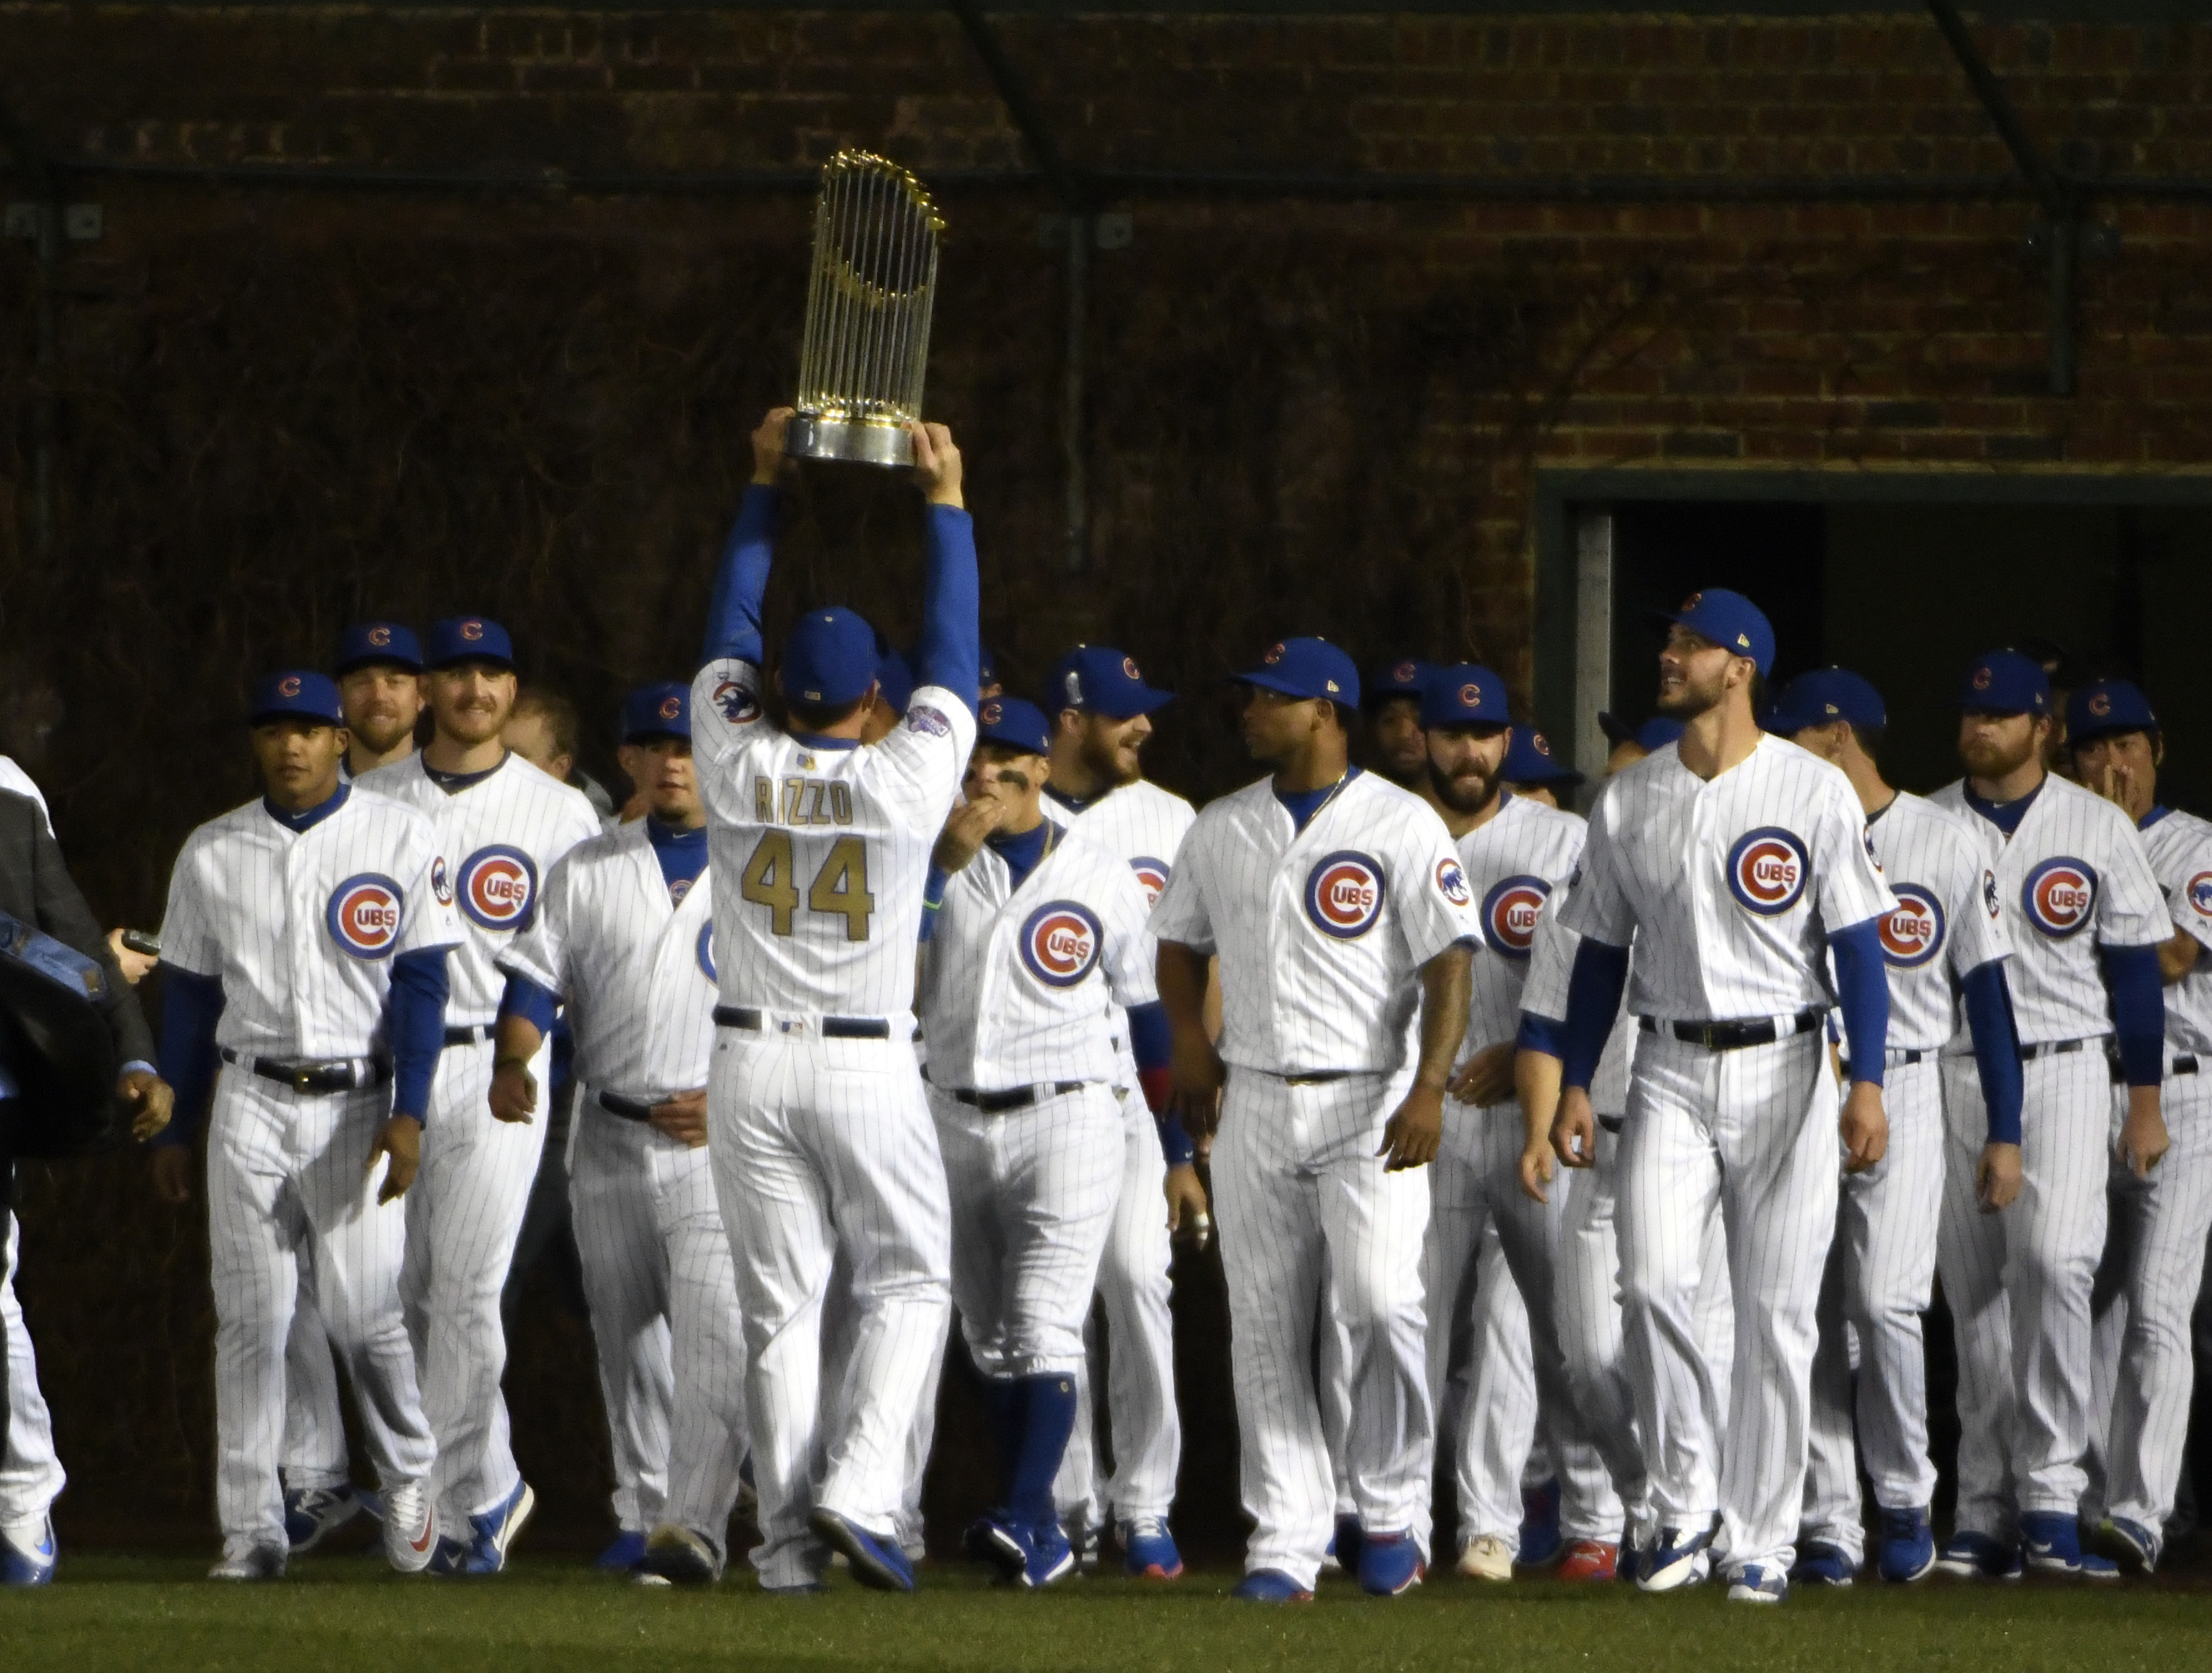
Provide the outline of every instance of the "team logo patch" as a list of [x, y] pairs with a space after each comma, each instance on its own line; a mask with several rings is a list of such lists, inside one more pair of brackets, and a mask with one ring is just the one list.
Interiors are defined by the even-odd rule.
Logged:
[[1438, 862], [1435, 871], [1435, 880], [1440, 893], [1454, 905], [1464, 906], [1472, 900], [1471, 889], [1462, 868], [1455, 858], [1447, 857]]
[[473, 642], [481, 641], [484, 635], [483, 623], [473, 618], [463, 622], [459, 628], [459, 636], [465, 641]]
[[1003, 715], [1002, 705], [995, 699], [985, 702], [979, 711], [979, 721], [985, 725], [996, 725]]
[[1878, 933], [1886, 961], [1894, 968], [1912, 969], [1925, 965], [1939, 953], [1946, 934], [1946, 918], [1942, 904], [1931, 891], [1917, 885], [1900, 883], [1891, 885], [1899, 906], [1878, 922]]
[[2191, 909], [2202, 916], [2212, 917], [2212, 872], [2202, 872], [2192, 877], [2187, 885], [2187, 898]]
[[1803, 895], [1810, 874], [1809, 859], [1802, 842], [1793, 833], [1779, 826], [1754, 830], [1736, 841], [1727, 857], [1727, 885], [1741, 905], [1759, 916], [1780, 916], [1796, 905]]
[[403, 895], [397, 883], [380, 874], [364, 873], [346, 879], [334, 890], [326, 910], [326, 923], [332, 939], [343, 951], [359, 959], [376, 959], [389, 954], [398, 938], [402, 923]]
[[1993, 678], [1992, 672], [1986, 665], [1977, 668], [1972, 677], [1971, 683], [1972, 689], [1978, 690], [1989, 690]]
[[1528, 874], [1507, 878], [1492, 887], [1484, 898], [1480, 915], [1486, 940], [1492, 951], [1516, 961], [1528, 959], [1536, 928], [1552, 888], [1543, 879]]
[[391, 642], [391, 629], [380, 625], [370, 629], [366, 636], [367, 642], [372, 647], [380, 648], [388, 647]]
[[915, 704], [908, 709], [906, 717], [906, 726], [912, 731], [941, 738], [951, 736], [951, 724], [945, 715], [933, 707], [925, 704]]
[[1325, 856], [1310, 871], [1305, 891], [1305, 904], [1310, 918], [1323, 934], [1339, 940], [1355, 940], [1370, 929], [1380, 917], [1385, 894], [1385, 877], [1377, 861], [1357, 851], [1342, 851]]
[[1392, 678], [1395, 683], [1403, 685], [1415, 684], [1418, 672], [1415, 663], [1407, 661], [1398, 664], [1393, 671]]
[[1018, 942], [1021, 958], [1032, 975], [1049, 987], [1063, 989], [1077, 986], [1097, 967], [1103, 942], [1103, 930], [1097, 917], [1081, 903], [1063, 900], [1047, 903], [1032, 913], [1023, 926]]
[[695, 951], [697, 964], [710, 983], [719, 981], [714, 954], [713, 937], [714, 925], [710, 918], [702, 928], [695, 946]]
[[745, 725], [757, 720], [762, 712], [757, 695], [749, 685], [735, 679], [725, 679], [718, 684], [712, 695], [712, 702], [726, 721], [732, 725]]
[[1547, 758], [1551, 758], [1553, 752], [1546, 738], [1540, 732], [1531, 732], [1530, 738], [1532, 745], [1536, 753]]
[[1133, 682], [1141, 682], [1141, 676], [1138, 666], [1133, 658], [1125, 656], [1121, 666], [1125, 677]]
[[442, 905], [449, 906], [453, 903], [454, 893], [447, 863], [441, 855], [434, 859], [430, 873], [430, 883], [434, 897]]
[[301, 680], [296, 676], [286, 676], [279, 681], [277, 688], [280, 696], [289, 699], [297, 697], [301, 691]]
[[1992, 871], [1985, 869], [1983, 885], [1983, 896], [1986, 910], [1993, 922], [1998, 920], [2002, 914], [2000, 893]]
[[1275, 665], [1280, 661], [1285, 654], [1285, 648], [1284, 645], [1279, 642], [1269, 648], [1263, 657], [1263, 663], [1269, 666]]
[[680, 905], [690, 891], [694, 879], [679, 878], [670, 882], [667, 885], [672, 905]]
[[682, 709], [682, 700], [678, 695], [671, 694], [664, 698], [657, 711], [661, 719], [672, 721], [679, 717]]
[[1132, 868], [1149, 904], [1155, 904], [1169, 883], [1172, 869], [1167, 863], [1152, 857], [1140, 855], [1131, 859]]
[[2098, 882], [2094, 870], [2078, 860], [2062, 856], [2043, 861], [2030, 873], [2022, 887], [2022, 910], [2038, 930], [2056, 940], [2072, 936], [2087, 925], [2094, 914]]
[[2094, 715], [2100, 718], [2109, 714], [2111, 706], [2109, 694], [2100, 690], [2092, 695], [2087, 704], [2089, 712]]
[[492, 930], [522, 930], [529, 926], [538, 879], [533, 861], [521, 850], [506, 845], [492, 845], [471, 855], [462, 866], [459, 881], [459, 900], [463, 911], [477, 924]]

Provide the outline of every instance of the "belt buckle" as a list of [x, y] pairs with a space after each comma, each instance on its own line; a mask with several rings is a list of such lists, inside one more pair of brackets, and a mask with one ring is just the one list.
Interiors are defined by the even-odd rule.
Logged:
[[1707, 1051], [1717, 1051], [1720, 1049], [1718, 1025], [1710, 1022], [1698, 1025], [1698, 1042]]
[[305, 1092], [313, 1090], [314, 1074], [307, 1068], [295, 1068], [289, 1078], [291, 1086], [295, 1092]]

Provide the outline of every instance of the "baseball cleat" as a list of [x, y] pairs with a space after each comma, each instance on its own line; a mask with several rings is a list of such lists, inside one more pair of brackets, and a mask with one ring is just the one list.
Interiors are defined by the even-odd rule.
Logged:
[[1164, 1518], [1142, 1516], [1121, 1524], [1118, 1536], [1124, 1553], [1124, 1572], [1129, 1578], [1171, 1580], [1182, 1576], [1184, 1565]]
[[1613, 1581], [1619, 1576], [1620, 1548], [1614, 1544], [1590, 1540], [1577, 1540], [1568, 1544], [1556, 1573], [1557, 1579], [1571, 1582]]
[[448, 1578], [461, 1575], [470, 1547], [453, 1536], [440, 1535], [435, 1538], [430, 1560], [424, 1571], [435, 1577]]
[[2021, 1578], [2022, 1560], [2019, 1548], [1978, 1530], [1957, 1530], [1945, 1547], [1936, 1566], [1946, 1573], [1963, 1579], [2013, 1580]]
[[58, 1566], [58, 1547], [50, 1516], [42, 1512], [35, 1517], [0, 1524], [0, 1586], [25, 1588], [51, 1584]]
[[1778, 1570], [1759, 1565], [1750, 1565], [1739, 1571], [1731, 1581], [1727, 1596], [1730, 1602], [1776, 1604], [1787, 1601], [1790, 1583]]
[[821, 1595], [826, 1592], [828, 1587], [819, 1580], [802, 1582], [784, 1585], [761, 1585], [760, 1589], [763, 1595], [778, 1597], [791, 1598], [806, 1597]]
[[1357, 1576], [1362, 1589], [1372, 1597], [1398, 1597], [1422, 1581], [1425, 1564], [1418, 1544], [1408, 1531], [1367, 1534], [1363, 1541]]
[[1523, 1516], [1518, 1532], [1518, 1546], [1515, 1559], [1517, 1567], [1541, 1568], [1560, 1559], [1564, 1543], [1560, 1524], [1561, 1492], [1559, 1481], [1554, 1478], [1522, 1492]]
[[1801, 1547], [1787, 1579], [1798, 1585], [1818, 1585], [1840, 1588], [1851, 1586], [1858, 1566], [1844, 1549], [1829, 1542], [1812, 1541]]
[[2118, 1567], [2107, 1559], [2081, 1552], [2077, 1518], [2067, 1512], [2024, 1512], [2020, 1516], [2022, 1552], [2027, 1567], [2037, 1573], [2100, 1579], [2118, 1578]]
[[1493, 1582], [1510, 1581], [1513, 1569], [1513, 1548], [1504, 1536], [1487, 1533], [1468, 1540], [1462, 1547], [1455, 1567], [1463, 1577]]
[[1337, 1565], [1346, 1573], [1356, 1573], [1364, 1536], [1364, 1530], [1358, 1516], [1352, 1513], [1340, 1513], [1335, 1518], [1334, 1536], [1328, 1553]]
[[818, 1507], [810, 1516], [810, 1526], [815, 1534], [847, 1558], [854, 1579], [869, 1589], [911, 1592], [915, 1588], [912, 1566], [890, 1536], [874, 1535], [834, 1511]]
[[708, 1540], [690, 1529], [665, 1523], [653, 1529], [639, 1566], [640, 1578], [653, 1578], [666, 1583], [690, 1585], [711, 1585], [721, 1578], [722, 1560]]
[[1094, 1573], [1098, 1567], [1102, 1529], [1079, 1524], [1063, 1527], [1061, 1530], [1073, 1553], [1077, 1565], [1085, 1573]]
[[997, 1569], [1002, 1580], [1017, 1584], [1027, 1568], [1030, 1547], [1022, 1530], [1011, 1519], [988, 1515], [969, 1524], [963, 1536], [963, 1546], [970, 1558]]
[[1881, 1535], [1879, 1553], [1879, 1571], [1884, 1580], [1907, 1585], [1922, 1579], [1935, 1567], [1936, 1560], [1929, 1508], [1885, 1509], [1881, 1514]]
[[334, 1487], [287, 1490], [283, 1496], [285, 1530], [291, 1555], [301, 1555], [314, 1550], [332, 1533], [358, 1515], [363, 1508], [360, 1499], [350, 1483]]
[[434, 1516], [424, 1481], [418, 1480], [403, 1482], [387, 1490], [383, 1499], [382, 1541], [387, 1559], [393, 1570], [405, 1573], [418, 1573], [428, 1567], [435, 1549]]
[[629, 1583], [641, 1588], [659, 1590], [672, 1589], [673, 1582], [663, 1575], [641, 1568], [629, 1575]]
[[2148, 1575], [2154, 1572], [2162, 1550], [2162, 1542], [2159, 1535], [2141, 1524], [2127, 1518], [2109, 1516], [2096, 1527], [2092, 1538], [2099, 1552], [2115, 1561], [2121, 1569], [2130, 1573]]
[[1700, 1563], [1711, 1539], [1709, 1529], [1689, 1530], [1666, 1527], [1661, 1530], [1656, 1545], [1641, 1562], [1636, 1583], [1644, 1592], [1665, 1592], [1701, 1582], [1710, 1567]]
[[1026, 1547], [1024, 1566], [1017, 1579], [1018, 1584], [1029, 1589], [1042, 1589], [1077, 1572], [1078, 1560], [1073, 1545], [1057, 1520], [1048, 1518], [1030, 1531], [1024, 1542]]
[[285, 1575], [288, 1555], [287, 1550], [272, 1545], [251, 1548], [234, 1555], [226, 1554], [225, 1558], [209, 1571], [209, 1579], [228, 1582], [254, 1582], [282, 1579]]
[[1231, 1597], [1243, 1601], [1270, 1604], [1310, 1603], [1315, 1594], [1280, 1570], [1262, 1569], [1247, 1573], [1233, 1590]]
[[502, 1572], [510, 1548], [534, 1511], [535, 1495], [526, 1482], [519, 1478], [514, 1488], [506, 1500], [492, 1510], [469, 1518], [473, 1535], [457, 1573], [469, 1577], [486, 1577]]
[[599, 1572], [626, 1573], [635, 1569], [646, 1553], [647, 1536], [643, 1531], [623, 1530], [594, 1558], [592, 1567]]

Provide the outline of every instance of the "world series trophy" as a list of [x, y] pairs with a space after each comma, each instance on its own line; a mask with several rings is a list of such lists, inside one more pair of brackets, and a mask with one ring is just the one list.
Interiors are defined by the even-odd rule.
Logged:
[[914, 462], [907, 423], [920, 417], [942, 220], [917, 179], [880, 156], [848, 149], [826, 164], [816, 210], [810, 285], [801, 348], [799, 388], [786, 438], [787, 453], [799, 457], [902, 466]]

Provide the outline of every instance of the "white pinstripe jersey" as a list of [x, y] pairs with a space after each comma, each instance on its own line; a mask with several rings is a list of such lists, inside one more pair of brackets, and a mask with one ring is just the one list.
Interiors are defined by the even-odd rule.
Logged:
[[1461, 1055], [1463, 1062], [1485, 1047], [1513, 1039], [1540, 921], [1547, 913], [1554, 888], [1571, 874], [1585, 843], [1585, 825], [1580, 817], [1510, 794], [1498, 812], [1483, 825], [1456, 839], [1456, 849], [1478, 911], [1486, 948], [1498, 957], [1476, 958], [1473, 967], [1469, 1024]]
[[450, 994], [446, 1017], [449, 1025], [467, 1026], [494, 1022], [504, 989], [504, 978], [495, 964], [498, 954], [532, 918], [545, 875], [570, 849], [598, 833], [598, 820], [586, 797], [510, 751], [488, 777], [450, 794], [430, 777], [419, 752], [372, 771], [356, 781], [361, 787], [411, 806], [430, 819], [453, 871], [450, 889], [463, 930], [462, 943], [448, 960]]
[[721, 996], [727, 1004], [825, 1015], [901, 1019], [911, 1013], [922, 899], [931, 852], [953, 803], [973, 745], [976, 721], [968, 705], [941, 687], [920, 687], [898, 727], [876, 745], [830, 747], [805, 742], [771, 725], [761, 713], [759, 670], [751, 663], [724, 658], [702, 667], [693, 684], [694, 747], [701, 793], [708, 810]]
[[2118, 807], [2070, 782], [2049, 774], [2010, 838], [1966, 803], [1964, 780], [1942, 788], [1930, 800], [1961, 818], [1992, 871], [2013, 953], [2007, 971], [2019, 1037], [2025, 1045], [2110, 1034], [2113, 1025], [2096, 947], [2152, 946], [2169, 938], [2168, 915], [2142, 838]]
[[256, 1056], [328, 1060], [381, 1055], [392, 960], [401, 952], [460, 943], [463, 935], [442, 879], [447, 867], [432, 824], [413, 810], [355, 787], [341, 806], [301, 833], [276, 819], [258, 798], [199, 827], [189, 836], [173, 867], [161, 932], [163, 963], [222, 982], [225, 1002], [216, 1028], [217, 1044]]
[[1972, 834], [1956, 816], [1924, 798], [1902, 792], [1867, 825], [1873, 851], [1898, 905], [1878, 923], [1891, 995], [1887, 1045], [1894, 1049], [1939, 1050], [1959, 1030], [1956, 979], [1990, 960], [2009, 958], [2011, 948], [1992, 871]]
[[1825, 954], [1827, 933], [1864, 922], [1895, 907], [1869, 851], [1863, 808], [1842, 771], [1785, 740], [1764, 733], [1747, 759], [1708, 782], [1688, 770], [1671, 743], [1616, 775], [1603, 789], [1590, 817], [1589, 841], [1563, 916], [1569, 927], [1613, 946], [1637, 946], [1627, 1001], [1632, 1013], [1671, 1020], [1718, 1020], [1787, 1015], [1832, 1005]]
[[1473, 899], [1449, 833], [1429, 805], [1371, 773], [1354, 773], [1299, 832], [1266, 778], [1212, 803], [1198, 815], [1150, 922], [1154, 936], [1219, 957], [1224, 1007], [1221, 1056], [1231, 1065], [1283, 1075], [1328, 1071], [1395, 1072], [1407, 1060], [1413, 1021], [1421, 1002], [1418, 970], [1455, 943], [1481, 944]]
[[1116, 1070], [1111, 1009], [1151, 1003], [1158, 998], [1146, 895], [1130, 870], [1115, 856], [1070, 833], [1056, 842], [1017, 889], [1005, 860], [987, 844], [949, 883], [922, 960], [921, 1015], [933, 1083], [947, 1089], [997, 1092], [1060, 1080], [1110, 1081]]
[[[1567, 890], [1557, 890], [1538, 922], [1522, 997], [1522, 1012], [1562, 1025], [1566, 1019], [1571, 970], [1582, 939], [1560, 921]], [[1636, 1026], [1624, 1003], [1613, 1025], [1589, 1086], [1593, 1113], [1607, 1116], [1624, 1116], [1627, 1101], [1630, 1063]]]
[[2186, 812], [2167, 810], [2140, 831], [2172, 925], [2197, 942], [2202, 952], [2195, 967], [2181, 981], [2165, 985], [2166, 1041], [2171, 1051], [2182, 1054], [2212, 1055], [2212, 958], [2203, 955], [2212, 951], [2212, 823]]
[[678, 903], [672, 897], [642, 818], [578, 844], [548, 874], [534, 922], [500, 952], [498, 964], [566, 999], [576, 1048], [577, 1074], [591, 1087], [647, 1100], [706, 1086], [712, 1053], [715, 989], [709, 872], [702, 872]]

